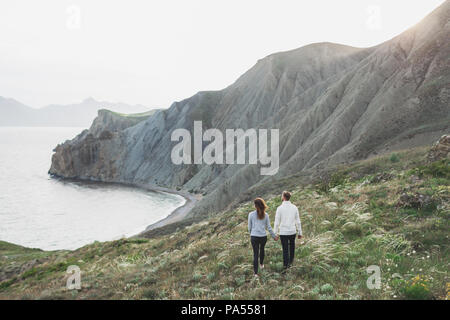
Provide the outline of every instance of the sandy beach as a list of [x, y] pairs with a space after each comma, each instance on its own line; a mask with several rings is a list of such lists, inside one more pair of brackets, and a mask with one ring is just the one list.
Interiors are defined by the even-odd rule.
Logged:
[[136, 236], [138, 236], [148, 231], [176, 222], [180, 221], [184, 219], [188, 213], [201, 198], [202, 196], [199, 194], [192, 194], [185, 192], [155, 186], [151, 185], [132, 184], [132, 185], [145, 190], [163, 192], [179, 195], [185, 198], [186, 202], [181, 206], [176, 209], [165, 218], [146, 227], [146, 229]]

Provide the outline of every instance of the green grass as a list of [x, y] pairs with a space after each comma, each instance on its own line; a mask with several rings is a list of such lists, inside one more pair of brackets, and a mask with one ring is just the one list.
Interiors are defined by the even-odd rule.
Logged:
[[[247, 230], [247, 215], [252, 209], [252, 201], [245, 201], [233, 208], [214, 215], [206, 221], [188, 226], [179, 226], [177, 231], [147, 239], [126, 239], [101, 243], [97, 242], [74, 251], [45, 252], [0, 242], [0, 298], [31, 299], [317, 299], [449, 299], [450, 283], [448, 276], [450, 216], [448, 162], [425, 163], [426, 148], [420, 148], [397, 153], [399, 161], [390, 161], [391, 155], [382, 156], [340, 167], [330, 173], [329, 178], [306, 184], [299, 175], [286, 178], [283, 183], [292, 187], [292, 201], [299, 207], [305, 239], [297, 240], [296, 258], [292, 267], [284, 273], [280, 243], [269, 239], [266, 248], [265, 269], [260, 271], [260, 280], [253, 279], [251, 247]], [[428, 195], [435, 204], [428, 208], [398, 207], [398, 200], [404, 192]], [[71, 264], [78, 265], [82, 271], [82, 290], [71, 292], [64, 289], [67, 277], [65, 270]], [[381, 289], [368, 290], [366, 283], [368, 276], [366, 270], [369, 265], [378, 265], [381, 271]], [[274, 213], [280, 202], [279, 193], [261, 194], [267, 201], [269, 215], [273, 225]], [[380, 173], [389, 173], [388, 179], [372, 179]]]
[[103, 109], [110, 112], [114, 114], [122, 117], [131, 118], [146, 118], [154, 114], [161, 109], [155, 109], [140, 113], [128, 114], [121, 113]]

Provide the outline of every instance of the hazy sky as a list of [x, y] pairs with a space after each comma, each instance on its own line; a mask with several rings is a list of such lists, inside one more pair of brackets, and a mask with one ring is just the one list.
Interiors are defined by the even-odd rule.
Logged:
[[295, 0], [164, 0], [154, 1], [72, 0], [0, 0], [0, 96], [14, 98], [33, 107], [39, 107], [52, 103], [76, 103], [89, 96], [113, 102], [140, 103], [152, 107], [169, 107], [172, 102], [186, 98], [199, 91], [222, 89], [233, 82], [261, 58], [272, 53], [293, 49], [310, 43], [328, 41], [360, 47], [372, 46], [391, 38], [418, 22], [444, 1], [440, 0], [311, 0], [307, 1]]

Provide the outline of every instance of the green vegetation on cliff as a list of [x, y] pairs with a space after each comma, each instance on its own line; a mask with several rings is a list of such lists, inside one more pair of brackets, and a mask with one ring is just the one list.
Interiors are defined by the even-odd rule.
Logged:
[[[251, 248], [247, 231], [247, 215], [252, 210], [252, 202], [245, 202], [236, 207], [214, 215], [205, 221], [178, 230], [172, 234], [156, 236], [150, 239], [134, 238], [102, 243], [97, 242], [74, 251], [45, 252], [0, 242], [0, 298], [39, 299], [227, 299], [449, 299], [449, 262], [450, 171], [448, 159], [426, 163], [426, 147], [378, 157], [337, 168], [327, 178], [308, 185], [298, 185], [293, 192], [292, 201], [299, 207], [304, 231], [304, 239], [297, 241], [296, 258], [292, 268], [283, 274], [281, 244], [270, 239], [266, 247], [265, 269], [261, 271], [259, 280], [253, 277]], [[82, 290], [65, 290], [68, 265], [78, 265], [81, 270]], [[366, 284], [369, 275], [366, 270], [371, 265], [379, 266], [381, 271], [381, 288], [369, 290]], [[275, 209], [280, 203], [279, 194], [265, 195], [273, 224]], [[292, 177], [288, 184], [295, 184], [297, 178]]]

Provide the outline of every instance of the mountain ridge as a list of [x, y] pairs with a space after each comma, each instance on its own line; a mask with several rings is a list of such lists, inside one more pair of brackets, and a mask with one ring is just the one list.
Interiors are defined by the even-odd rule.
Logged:
[[[222, 90], [200, 92], [189, 98], [173, 103], [169, 109], [159, 111], [146, 120], [119, 132], [113, 139], [106, 141], [83, 141], [79, 139], [59, 145], [55, 150], [50, 173], [58, 176], [153, 185], [206, 194], [191, 212], [190, 216], [202, 216], [226, 208], [232, 201], [255, 186], [295, 173], [366, 158], [374, 152], [381, 152], [394, 139], [408, 133], [412, 140], [420, 132], [422, 145], [430, 143], [449, 130], [450, 116], [450, 78], [449, 44], [447, 40], [450, 36], [450, 2], [446, 1], [418, 24], [390, 40], [371, 48], [357, 48], [325, 42], [267, 56], [259, 61], [231, 85]], [[261, 177], [258, 165], [174, 165], [170, 159], [171, 147], [170, 134], [174, 129], [185, 128], [192, 133], [194, 121], [203, 121], [204, 129], [251, 128], [280, 129], [280, 169], [275, 177]], [[100, 156], [109, 161], [94, 161], [80, 165], [83, 149]]]

